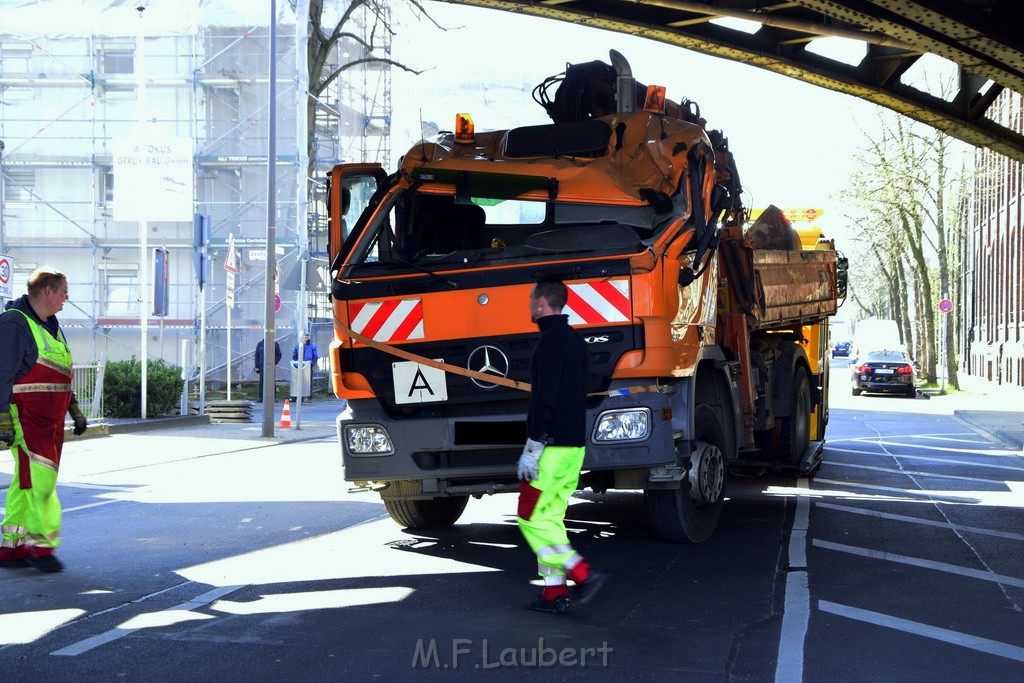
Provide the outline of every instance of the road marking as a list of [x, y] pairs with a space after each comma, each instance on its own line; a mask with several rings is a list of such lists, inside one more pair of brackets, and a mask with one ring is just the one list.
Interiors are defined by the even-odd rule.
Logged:
[[[925, 496], [929, 502], [958, 503], [970, 505], [976, 505], [1024, 509], [1024, 481], [1005, 480], [1001, 483], [1006, 490], [986, 489], [960, 490], [908, 489], [839, 481], [816, 478], [816, 482], [875, 490], [897, 491], [907, 495], [914, 495]], [[811, 493], [818, 494], [832, 493], [814, 489]]]
[[[969, 449], [941, 447], [928, 444], [910, 444], [905, 441], [901, 442], [881, 440], [859, 439], [844, 439], [830, 440], [828, 443], [831, 448], [835, 449], [836, 444], [847, 442], [876, 445], [885, 447], [892, 446], [958, 454], [972, 454], [987, 457], [998, 457], [1020, 459], [1020, 452], [1004, 449], [978, 449], [973, 447]], [[860, 453], [874, 455], [892, 455], [886, 451], [864, 451], [842, 448], [840, 452]], [[978, 446], [977, 442], [972, 442], [971, 446]]]
[[[788, 562], [790, 569], [787, 575], [784, 600], [783, 617], [775, 677], [777, 683], [803, 680], [804, 645], [810, 617], [810, 602], [806, 556], [806, 536], [809, 520], [809, 498], [804, 495], [798, 495], [796, 503], [796, 508], [788, 549]], [[799, 489], [808, 489], [807, 479], [800, 479], [797, 483]]]
[[[941, 478], [977, 482], [996, 484], [1003, 484], [1005, 480], [997, 480], [959, 475], [952, 475], [920, 471], [898, 469], [867, 465], [832, 461], [827, 461], [823, 464], [841, 467], [855, 468], [887, 473]], [[894, 457], [904, 457], [902, 456], [891, 456]]]
[[[934, 495], [934, 492], [878, 485], [867, 484], [856, 482], [827, 479], [815, 476], [815, 483], [866, 489], [896, 493], [906, 496], [919, 496], [930, 501], [971, 504], [977, 504], [979, 499], [950, 495]], [[834, 492], [823, 491], [819, 489], [812, 489], [812, 494], [834, 494]]]
[[815, 547], [876, 559], [941, 571], [966, 577], [988, 581], [1003, 585], [1008, 585], [1024, 588], [1024, 579], [998, 574], [991, 572], [935, 561], [895, 554], [873, 549], [834, 543], [815, 539], [811, 542]]
[[[807, 495], [798, 495], [797, 499], [793, 525], [791, 532], [788, 550], [788, 564], [790, 569], [799, 569], [807, 567], [806, 552], [806, 538], [809, 521], [809, 501]], [[806, 492], [808, 485], [806, 479], [798, 479], [797, 488]]]
[[895, 617], [884, 614], [821, 600], [817, 603], [819, 610], [856, 620], [928, 638], [1017, 661], [1024, 661], [1024, 648], [1014, 645]]
[[[139, 628], [116, 628], [91, 637], [50, 653], [56, 656], [75, 656], [122, 638], [141, 629]], [[238, 585], [220, 587], [200, 595], [185, 603], [170, 608], [164, 612], [181, 611], [188, 611], [206, 606], [223, 596], [235, 591], [242, 587]]]
[[[907, 460], [924, 460], [925, 462], [934, 463], [941, 465], [966, 465], [972, 467], [982, 467], [990, 469], [1003, 470], [1011, 470], [1018, 472], [1024, 470], [1024, 466], [1020, 465], [993, 465], [989, 463], [979, 463], [969, 460], [953, 460], [931, 456], [904, 456], [886, 452], [866, 451], [852, 451], [845, 449], [837, 452], [838, 454], [860, 456], [880, 456], [886, 458], [901, 458]], [[990, 458], [991, 457], [983, 454], [978, 457]], [[824, 462], [829, 463], [834, 461], [827, 460]], [[1019, 460], [1020, 456], [1014, 456]]]
[[995, 530], [936, 521], [896, 514], [863, 509], [844, 505], [818, 501], [815, 505], [819, 507], [857, 514], [923, 525], [947, 528], [954, 530], [1004, 538], [1020, 541], [1024, 541], [1024, 534]]

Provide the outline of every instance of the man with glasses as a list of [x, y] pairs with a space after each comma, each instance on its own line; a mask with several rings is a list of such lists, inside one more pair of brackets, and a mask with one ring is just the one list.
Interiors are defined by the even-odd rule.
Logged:
[[62, 571], [63, 565], [54, 554], [60, 542], [61, 509], [55, 489], [64, 439], [65, 414], [69, 412], [74, 422], [74, 435], [82, 435], [88, 424], [71, 390], [72, 362], [70, 350], [56, 318], [68, 297], [68, 284], [65, 274], [50, 267], [41, 267], [31, 274], [27, 284], [28, 293], [8, 303], [0, 318], [0, 440], [10, 448], [14, 461], [14, 476], [7, 493], [0, 548], [0, 567], [32, 566], [43, 572]]

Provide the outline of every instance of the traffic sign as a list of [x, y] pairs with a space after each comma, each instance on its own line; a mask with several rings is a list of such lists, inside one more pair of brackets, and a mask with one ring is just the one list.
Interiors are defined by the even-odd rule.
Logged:
[[274, 311], [275, 313], [280, 311], [282, 306], [282, 302], [281, 298], [279, 294], [274, 294]]
[[947, 313], [951, 312], [953, 308], [953, 304], [951, 300], [947, 298], [943, 298], [938, 305], [939, 311], [943, 313]]
[[237, 263], [235, 251], [233, 233], [229, 233], [227, 253], [224, 264], [224, 269], [230, 273], [237, 274]]
[[13, 267], [12, 262], [8, 256], [0, 255], [0, 298], [9, 299], [13, 298], [13, 286], [12, 273]]

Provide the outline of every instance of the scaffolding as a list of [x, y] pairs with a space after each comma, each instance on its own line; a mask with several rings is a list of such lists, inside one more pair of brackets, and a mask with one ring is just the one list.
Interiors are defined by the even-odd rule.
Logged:
[[[121, 2], [93, 2], [88, 21], [46, 22], [48, 35], [39, 35], [30, 15], [60, 1], [0, 9], [0, 202], [0, 253], [12, 257], [16, 297], [23, 292], [26, 278], [38, 265], [51, 264], [68, 274], [70, 299], [60, 317], [77, 360], [138, 357], [144, 347], [150, 357], [181, 363], [183, 343], [191, 376], [198, 371], [200, 328], [205, 322], [207, 382], [226, 383], [230, 349], [230, 382], [256, 380], [251, 356], [264, 329], [270, 46], [267, 8], [244, 0], [183, 4], [167, 0], [150, 2], [144, 14]], [[288, 4], [280, 1], [274, 52], [277, 67], [275, 220], [280, 304], [274, 324], [282, 349], [291, 350], [298, 330], [313, 330], [315, 343], [325, 348], [331, 339], [316, 332], [328, 312], [318, 303], [326, 291], [320, 276], [323, 255], [317, 239], [323, 218], [316, 192], [310, 194], [307, 173], [305, 104], [308, 92], [305, 3], [298, 3], [298, 18]], [[208, 243], [196, 246], [194, 219], [145, 222], [145, 241], [137, 221], [116, 220], [117, 192], [114, 152], [119, 140], [141, 133], [152, 139], [189, 137], [193, 145], [194, 215], [208, 217]], [[351, 120], [376, 123], [389, 118], [390, 100], [378, 93], [389, 88], [388, 69], [354, 68], [332, 92], [331, 108], [343, 115], [315, 130], [322, 147], [336, 151], [319, 159], [316, 177], [339, 160], [363, 160], [374, 142], [346, 139]], [[152, 302], [153, 270], [140, 251], [143, 242], [169, 251], [167, 311], [159, 316], [145, 312], [148, 345], [142, 344], [143, 312], [139, 301]], [[238, 268], [230, 333], [227, 328], [225, 260], [230, 239], [235, 245]], [[207, 256], [204, 286], [200, 289], [196, 253]], [[353, 128], [353, 135], [373, 137], [369, 123]], [[372, 30], [371, 17], [363, 15], [354, 30]], [[358, 81], [374, 95], [360, 100]], [[342, 150], [358, 149], [361, 156], [344, 159]]]

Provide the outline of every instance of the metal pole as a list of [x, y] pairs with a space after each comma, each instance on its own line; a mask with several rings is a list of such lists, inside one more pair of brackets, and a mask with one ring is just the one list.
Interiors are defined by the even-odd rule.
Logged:
[[[147, 414], [148, 336], [148, 290], [147, 223], [144, 219], [139, 221], [140, 249], [139, 255], [140, 321], [141, 389], [140, 406], [141, 418], [146, 420]], [[139, 19], [136, 50], [138, 93], [137, 105], [138, 127], [137, 135], [140, 139], [144, 138], [144, 127], [146, 103], [144, 33], [143, 17], [145, 9], [144, 5], [139, 5]]]
[[264, 364], [262, 370], [264, 381], [263, 397], [262, 436], [274, 436], [274, 405], [275, 385], [273, 381], [276, 363], [275, 346], [274, 302], [276, 271], [276, 92], [276, 49], [277, 21], [276, 0], [270, 0], [269, 69], [269, 112], [268, 135], [268, 160], [267, 173], [268, 191], [266, 241], [264, 333]]
[[5, 147], [4, 141], [0, 139], [0, 253], [7, 253], [5, 239], [4, 207], [6, 188], [6, 183], [3, 174], [4, 170], [3, 161], [3, 154]]
[[[207, 369], [207, 328], [206, 295], [206, 287], [210, 284], [205, 282], [200, 291], [200, 328], [199, 351], [199, 414], [202, 415], [206, 414], [205, 407], [205, 377]], [[204, 256], [208, 256], [205, 242], [204, 240], [203, 251]], [[205, 269], [205, 262], [201, 262], [201, 266]]]

